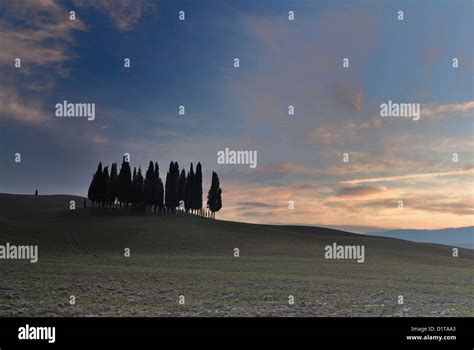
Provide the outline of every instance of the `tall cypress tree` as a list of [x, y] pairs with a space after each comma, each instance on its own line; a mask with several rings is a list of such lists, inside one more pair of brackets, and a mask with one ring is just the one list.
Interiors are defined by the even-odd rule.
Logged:
[[99, 191], [100, 183], [102, 176], [102, 171], [103, 173], [102, 167], [102, 163], [100, 162], [94, 175], [93, 176], [91, 183], [88, 190], [88, 199], [92, 201], [94, 203], [98, 202], [99, 198]]
[[107, 166], [103, 169], [102, 178], [101, 176], [100, 195], [99, 193], [100, 200], [99, 200], [102, 204], [103, 207], [105, 207], [107, 200], [107, 191], [109, 184], [109, 175], [108, 168]]
[[119, 175], [119, 179], [118, 198], [121, 203], [126, 206], [131, 202], [131, 197], [130, 199], [131, 191], [131, 171], [130, 167], [129, 162], [125, 161], [125, 157], [124, 157], [120, 171]]
[[162, 212], [164, 207], [164, 185], [161, 179], [161, 177], [158, 177], [157, 190], [158, 196], [158, 200], [159, 208], [160, 212]]
[[163, 211], [164, 205], [164, 186], [162, 181], [160, 177], [158, 180], [157, 187], [157, 193], [158, 209], [160, 213]]
[[193, 209], [192, 208], [193, 189], [194, 181], [194, 176], [193, 163], [191, 163], [186, 182], [185, 199], [185, 206], [186, 212], [188, 212]]
[[178, 206], [180, 202], [181, 201], [185, 202], [186, 198], [186, 173], [184, 169], [182, 169], [179, 179], [178, 184], [177, 194]]
[[160, 179], [159, 172], [159, 166], [157, 162], [155, 162], [154, 172], [155, 180], [156, 180]]
[[110, 178], [107, 191], [107, 201], [108, 205], [112, 205], [113, 206], [118, 196], [118, 191], [119, 181], [117, 171], [117, 165], [116, 163], [112, 163], [110, 174]]
[[177, 162], [171, 162], [168, 173], [167, 173], [165, 189], [165, 204], [168, 211], [174, 213], [178, 202], [177, 197], [178, 199], [177, 191], [178, 187], [179, 171], [179, 166]]
[[196, 173], [194, 177], [194, 182], [192, 192], [193, 192], [192, 207], [193, 209], [198, 211], [199, 213], [202, 209], [202, 168], [200, 163], [198, 163], [196, 167]]
[[136, 186], [135, 190], [136, 192], [136, 204], [142, 208], [143, 210], [144, 198], [144, 181], [143, 177], [140, 166], [137, 173]]
[[221, 209], [222, 205], [222, 191], [220, 187], [220, 182], [218, 176], [214, 171], [212, 174], [212, 180], [210, 189], [208, 194], [208, 198], [207, 205], [209, 209], [212, 213], [213, 217], [215, 217], [215, 212], [217, 212]]
[[145, 176], [144, 189], [144, 202], [146, 206], [150, 206], [154, 205], [154, 191], [155, 181], [154, 166], [152, 160], [151, 162], [150, 160], [148, 169]]
[[[88, 194], [87, 196], [89, 200], [93, 203], [95, 202], [95, 188], [96, 184], [95, 180], [97, 171], [93, 174], [91, 182], [88, 189]], [[35, 193], [36, 195], [36, 192]]]
[[155, 207], [155, 209], [159, 211], [161, 214], [162, 208], [163, 210], [164, 196], [164, 192], [163, 183], [159, 175], [159, 167], [158, 163], [155, 163], [154, 174], [154, 187], [153, 185], [154, 191], [154, 196], [153, 200]]
[[167, 211], [169, 211], [171, 206], [171, 189], [170, 191], [171, 185], [171, 165], [170, 163], [170, 168], [166, 175], [165, 186], [165, 206]]
[[179, 166], [178, 162], [176, 162], [174, 163], [173, 172], [173, 182], [174, 188], [173, 186], [174, 196], [174, 204], [173, 209], [174, 209], [179, 205], [178, 192], [179, 179], [180, 177]]
[[135, 166], [133, 169], [132, 181], [131, 182], [131, 202], [133, 206], [137, 203], [137, 171]]

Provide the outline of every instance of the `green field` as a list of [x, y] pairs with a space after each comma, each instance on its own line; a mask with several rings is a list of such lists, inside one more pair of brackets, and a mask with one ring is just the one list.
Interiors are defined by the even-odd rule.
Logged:
[[[361, 235], [314, 227], [257, 225], [208, 219], [191, 216], [169, 216], [129, 214], [103, 209], [85, 209], [69, 210], [69, 200], [74, 199], [82, 207], [83, 198], [71, 196], [30, 196], [1, 194], [0, 199], [0, 243], [39, 245], [39, 261], [35, 264], [22, 260], [0, 260], [0, 316], [474, 316], [473, 289], [474, 250], [460, 249], [458, 258], [452, 257], [452, 247]], [[353, 260], [328, 260], [324, 258], [324, 246], [332, 243], [365, 245], [365, 263], [359, 264]], [[179, 305], [179, 295], [185, 295], [185, 305]], [[130, 248], [131, 257], [124, 257], [124, 248]], [[234, 257], [234, 248], [239, 248], [241, 257]], [[398, 295], [404, 295], [404, 304], [398, 304]], [[289, 294], [294, 296], [294, 306], [288, 303]], [[70, 304], [70, 295], [75, 296], [75, 305]]]

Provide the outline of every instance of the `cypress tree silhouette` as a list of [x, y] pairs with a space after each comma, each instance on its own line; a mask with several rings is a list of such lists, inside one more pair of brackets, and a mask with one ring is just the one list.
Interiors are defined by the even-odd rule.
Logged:
[[108, 167], [106, 166], [103, 170], [102, 176], [100, 180], [100, 184], [98, 198], [99, 196], [99, 201], [102, 205], [102, 207], [105, 207], [107, 199], [107, 190], [109, 183], [109, 176]]
[[164, 195], [164, 190], [162, 181], [159, 175], [159, 167], [158, 163], [155, 163], [154, 175], [153, 190], [153, 203], [155, 207], [155, 211], [157, 211], [161, 213], [163, 209]]
[[111, 167], [109, 183], [107, 189], [107, 203], [108, 205], [113, 207], [118, 196], [119, 180], [117, 172], [117, 165], [116, 163], [112, 163]]
[[218, 176], [214, 171], [212, 174], [212, 180], [210, 189], [208, 195], [208, 199], [207, 204], [209, 209], [212, 213], [212, 217], [216, 218], [215, 217], [215, 213], [217, 212], [221, 209], [222, 205], [222, 191], [220, 187], [220, 182]]
[[173, 208], [176, 209], [176, 208], [179, 204], [178, 195], [178, 189], [179, 179], [180, 175], [178, 162], [176, 162], [174, 163], [173, 172], [173, 186], [174, 184], [173, 190], [174, 194], [173, 198], [174, 202]]
[[95, 173], [94, 174], [90, 185], [88, 191], [88, 199], [92, 201], [95, 207], [96, 202], [97, 203], [99, 199], [99, 194], [98, 196], [100, 183], [102, 176], [102, 163], [100, 162]]
[[[176, 213], [176, 209], [183, 200], [186, 213], [190, 213], [201, 215], [205, 214], [202, 209], [202, 166], [199, 162], [194, 173], [193, 163], [190, 164], [190, 169], [187, 175], [185, 169], [180, 170], [178, 162], [171, 162], [167, 173], [165, 186], [159, 175], [159, 165], [150, 161], [144, 180], [141, 169], [133, 167], [133, 175], [129, 163], [124, 157], [120, 171], [117, 175], [117, 163], [112, 163], [110, 173], [107, 166], [103, 168], [100, 162], [90, 184], [88, 191], [88, 198], [94, 206], [111, 207], [115, 208], [115, 203], [119, 203], [121, 208], [156, 212]], [[208, 194], [207, 206], [214, 217], [216, 212], [220, 210], [222, 206], [221, 190], [217, 174], [213, 172], [212, 184]], [[83, 206], [86, 207], [86, 201]]]
[[186, 182], [185, 199], [185, 206], [186, 212], [188, 212], [192, 210], [193, 187], [194, 183], [194, 176], [193, 163], [191, 163]]
[[178, 202], [178, 206], [180, 206], [180, 202], [183, 201], [185, 204], [186, 198], [186, 173], [184, 169], [182, 169], [178, 182], [177, 197]]
[[119, 176], [118, 198], [122, 206], [128, 207], [128, 205], [131, 201], [131, 171], [130, 167], [129, 162], [125, 161], [125, 157], [124, 157], [120, 171]]
[[145, 177], [144, 188], [144, 200], [145, 206], [150, 207], [154, 204], [154, 185], [155, 179], [154, 170], [154, 166], [152, 161], [150, 161], [149, 164]]
[[143, 210], [144, 210], [144, 180], [142, 175], [141, 168], [139, 167], [136, 178], [135, 189], [135, 205], [136, 209]]
[[135, 168], [134, 166], [133, 171], [131, 186], [131, 198], [132, 208], [137, 202], [137, 175], [136, 166]]
[[192, 207], [195, 210], [200, 214], [202, 209], [202, 168], [200, 163], [198, 163], [196, 167], [196, 172], [194, 178], [194, 182], [192, 192], [193, 192]]
[[164, 209], [164, 186], [162, 181], [160, 177], [158, 180], [157, 187], [157, 208], [159, 212], [159, 213], [163, 213]]
[[177, 162], [171, 162], [168, 173], [167, 173], [165, 189], [165, 204], [168, 212], [175, 213], [178, 202], [177, 198], [178, 198], [177, 192], [179, 176], [179, 166]]
[[171, 184], [171, 165], [170, 163], [170, 168], [168, 172], [167, 173], [165, 183], [165, 207], [167, 212], [169, 211], [171, 204], [171, 192], [170, 188]]

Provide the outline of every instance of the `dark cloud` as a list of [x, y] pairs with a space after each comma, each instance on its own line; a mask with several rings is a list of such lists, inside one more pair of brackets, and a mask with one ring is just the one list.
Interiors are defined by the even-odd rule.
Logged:
[[337, 83], [334, 88], [334, 96], [336, 104], [341, 105], [345, 109], [350, 112], [361, 112], [363, 108], [364, 98], [364, 94], [361, 88], [354, 86], [348, 86], [341, 83]]
[[282, 206], [280, 205], [272, 204], [261, 202], [237, 202], [236, 205], [241, 208], [278, 208]]
[[110, 19], [117, 30], [121, 32], [131, 31], [145, 13], [156, 12], [157, 7], [155, 2], [148, 0], [75, 0], [74, 2], [77, 6], [84, 7], [93, 7], [109, 16]]
[[382, 186], [360, 186], [358, 187], [344, 187], [338, 190], [334, 198], [350, 198], [352, 199], [357, 198], [361, 198], [372, 195], [380, 193], [387, 192], [387, 188]]

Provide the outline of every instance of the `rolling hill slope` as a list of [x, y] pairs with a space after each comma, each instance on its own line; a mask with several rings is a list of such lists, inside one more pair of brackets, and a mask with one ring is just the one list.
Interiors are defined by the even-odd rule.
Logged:
[[[125, 315], [248, 316], [256, 315], [279, 316], [356, 316], [379, 315], [393, 316], [428, 315], [472, 315], [474, 310], [471, 298], [474, 261], [474, 250], [461, 249], [457, 258], [452, 257], [452, 247], [434, 244], [416, 243], [392, 238], [369, 236], [316, 227], [258, 225], [185, 216], [134, 215], [100, 208], [69, 210], [69, 201], [73, 198], [82, 207], [82, 198], [67, 196], [22, 196], [1, 194], [0, 199], [0, 244], [36, 244], [39, 248], [39, 263], [33, 264], [22, 261], [0, 261], [0, 271], [6, 284], [0, 288], [0, 304], [7, 305], [0, 313], [4, 315]], [[364, 245], [366, 262], [360, 265], [353, 260], [329, 260], [324, 258], [325, 246], [334, 243], [345, 245]], [[177, 297], [182, 294], [188, 297], [186, 307], [176, 304]], [[71, 308], [67, 300], [73, 293], [81, 301]], [[400, 293], [407, 297], [408, 305], [398, 305], [396, 301]], [[294, 294], [298, 303], [288, 306], [288, 297]], [[234, 257], [234, 248], [239, 248], [240, 257]], [[123, 256], [126, 248], [130, 249], [130, 257]]]

